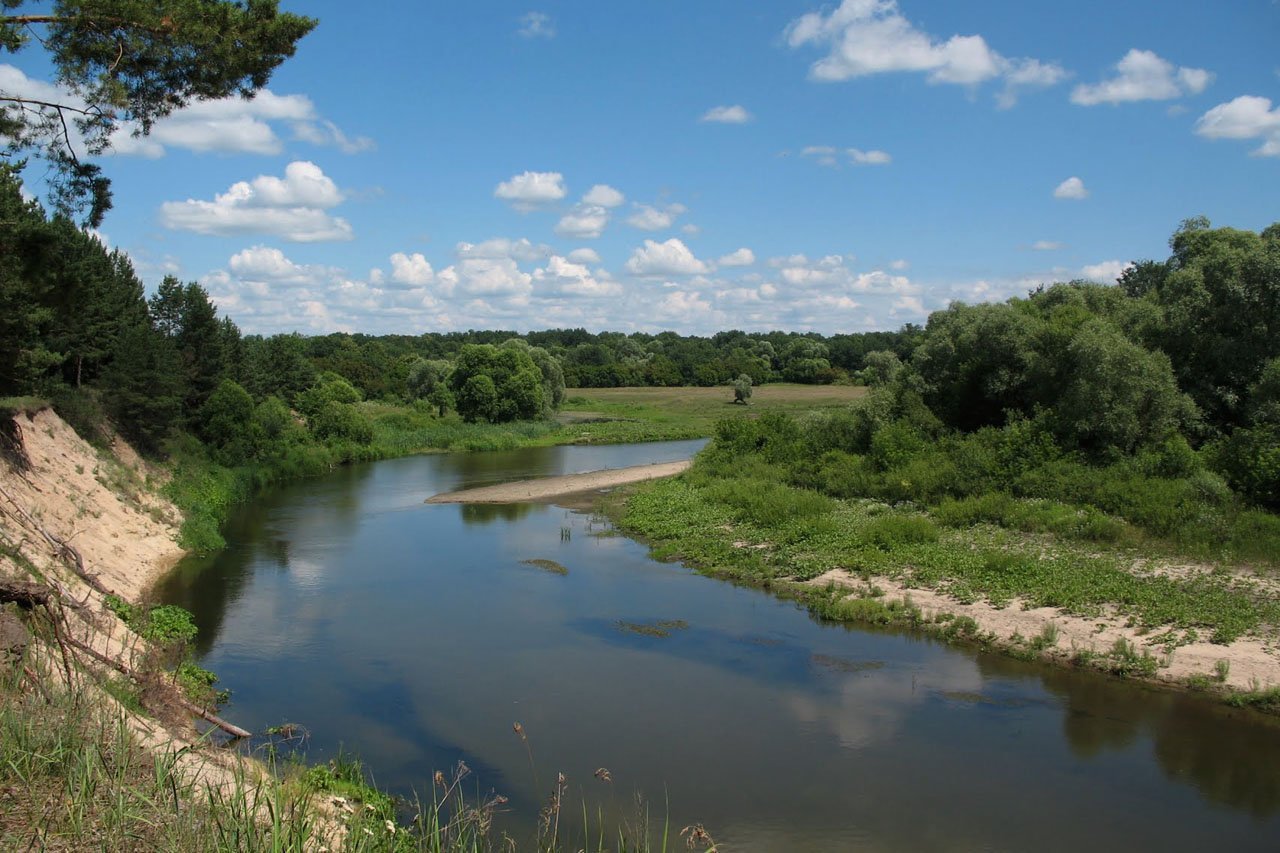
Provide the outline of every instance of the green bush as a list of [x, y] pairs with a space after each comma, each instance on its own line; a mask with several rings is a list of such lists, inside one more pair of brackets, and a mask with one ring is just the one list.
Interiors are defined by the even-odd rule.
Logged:
[[316, 437], [329, 443], [348, 442], [357, 445], [367, 445], [372, 443], [374, 435], [372, 426], [361, 410], [354, 404], [332, 400], [323, 404], [319, 410], [310, 420], [310, 427]]
[[896, 420], [879, 428], [872, 436], [870, 449], [866, 457], [880, 470], [886, 470], [903, 465], [924, 448], [926, 443], [924, 438], [914, 426], [906, 421]]
[[722, 480], [708, 490], [714, 499], [734, 508], [737, 516], [743, 520], [764, 528], [776, 527], [794, 519], [815, 517], [829, 513], [835, 506], [830, 499], [813, 491], [793, 488], [774, 481], [751, 479]]
[[149, 609], [141, 621], [140, 634], [147, 640], [163, 645], [184, 644], [194, 640], [197, 630], [189, 611], [174, 605], [159, 605]]
[[883, 551], [890, 552], [902, 546], [921, 544], [936, 542], [939, 537], [939, 530], [933, 521], [922, 515], [885, 514], [870, 520], [860, 531], [861, 537], [866, 543]]
[[1237, 429], [1215, 449], [1216, 465], [1233, 487], [1254, 503], [1275, 510], [1280, 510], [1280, 426], [1266, 425], [1252, 429]]

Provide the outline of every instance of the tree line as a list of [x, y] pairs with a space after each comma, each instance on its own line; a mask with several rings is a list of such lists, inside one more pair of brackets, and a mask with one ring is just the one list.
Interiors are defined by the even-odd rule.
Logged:
[[1280, 223], [1259, 232], [1212, 227], [1206, 219], [1187, 219], [1171, 238], [1168, 259], [1135, 263], [1114, 286], [1077, 281], [1055, 284], [1000, 304], [954, 304], [931, 315], [915, 349], [904, 360], [883, 352], [868, 358], [872, 395], [848, 412], [803, 419], [775, 415], [722, 425], [716, 449], [725, 477], [771, 465], [769, 477], [833, 496], [914, 502], [969, 521], [1068, 527], [1087, 538], [1113, 535], [1098, 509], [1153, 535], [1182, 542], [1198, 553], [1280, 554], [1280, 456]]

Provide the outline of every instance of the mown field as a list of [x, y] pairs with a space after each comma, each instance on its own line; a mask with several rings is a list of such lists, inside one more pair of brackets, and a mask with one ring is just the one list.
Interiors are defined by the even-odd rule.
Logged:
[[755, 387], [749, 405], [735, 404], [733, 390], [728, 387], [646, 387], [567, 389], [564, 404], [558, 416], [564, 430], [544, 438], [545, 443], [587, 442], [616, 443], [632, 441], [671, 440], [711, 436], [717, 421], [730, 417], [757, 417], [768, 410], [795, 413], [843, 407], [866, 395], [867, 389], [860, 386], [829, 385], [825, 386], [778, 383]]

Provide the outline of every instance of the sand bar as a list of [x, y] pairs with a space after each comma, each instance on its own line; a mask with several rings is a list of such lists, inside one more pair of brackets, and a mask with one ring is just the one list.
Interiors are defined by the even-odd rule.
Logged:
[[592, 491], [676, 475], [686, 470], [691, 464], [691, 459], [673, 462], [659, 463], [529, 480], [443, 493], [428, 498], [424, 503], [513, 503], [546, 500], [588, 491]]

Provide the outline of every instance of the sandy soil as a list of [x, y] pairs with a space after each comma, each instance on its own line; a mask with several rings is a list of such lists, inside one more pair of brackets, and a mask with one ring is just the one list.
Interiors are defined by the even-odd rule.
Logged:
[[425, 502], [430, 504], [451, 503], [513, 503], [550, 500], [579, 493], [609, 489], [617, 486], [677, 475], [691, 466], [691, 460], [683, 461], [645, 465], [544, 478], [444, 493], [428, 498]]
[[[1142, 634], [1127, 626], [1125, 617], [1112, 615], [1094, 619], [1070, 615], [1053, 608], [1024, 608], [1023, 603], [1015, 599], [1001, 609], [983, 601], [965, 604], [935, 590], [911, 588], [889, 578], [875, 577], [872, 581], [890, 601], [908, 598], [928, 616], [946, 613], [972, 618], [983, 631], [991, 632], [1002, 642], [1009, 642], [1016, 634], [1024, 638], [1036, 637], [1047, 623], [1055, 623], [1058, 628], [1058, 641], [1050, 656], [1068, 658], [1080, 649], [1106, 653], [1122, 638], [1133, 643], [1136, 649], [1149, 651], [1159, 662], [1157, 678], [1167, 681], [1180, 681], [1191, 675], [1213, 675], [1218, 660], [1226, 660], [1231, 664], [1226, 684], [1243, 690], [1280, 685], [1280, 651], [1274, 642], [1264, 642], [1256, 638], [1241, 638], [1228, 645], [1218, 645], [1203, 641], [1181, 646], [1168, 655], [1153, 638], [1159, 631]], [[809, 582], [818, 586], [834, 583], [855, 590], [866, 590], [867, 582], [842, 570], [833, 570]]]
[[[131, 668], [138, 668], [146, 645], [103, 605], [103, 596], [82, 581], [64, 564], [41, 533], [40, 528], [76, 547], [88, 573], [109, 591], [134, 604], [143, 599], [151, 587], [184, 553], [176, 543], [181, 513], [145, 484], [161, 476], [123, 442], [116, 439], [110, 451], [97, 451], [49, 409], [30, 416], [16, 416], [31, 469], [20, 473], [0, 461], [0, 540], [32, 564], [46, 582], [59, 588], [63, 600], [80, 603], [70, 608], [64, 628], [71, 638]], [[263, 768], [201, 742], [181, 711], [165, 722], [126, 711], [112, 696], [87, 681], [82, 671], [73, 674], [105, 706], [122, 711], [130, 729], [144, 747], [157, 752], [182, 749], [178, 761], [184, 772], [208, 786], [230, 790], [239, 774], [252, 782], [262, 777]], [[31, 661], [64, 682], [61, 658], [50, 649], [33, 645]], [[0, 552], [0, 578], [24, 581], [31, 579], [26, 568]]]
[[0, 464], [0, 485], [13, 502], [0, 495], [0, 533], [14, 542], [27, 541], [22, 552], [40, 568], [53, 561], [52, 551], [22, 519], [19, 507], [52, 533], [66, 540], [80, 552], [87, 568], [109, 590], [132, 602], [139, 600], [156, 580], [172, 567], [184, 552], [176, 544], [180, 512], [143, 486], [150, 473], [145, 463], [121, 443], [118, 454], [97, 452], [49, 409], [30, 417], [17, 417], [32, 470], [19, 474]]

